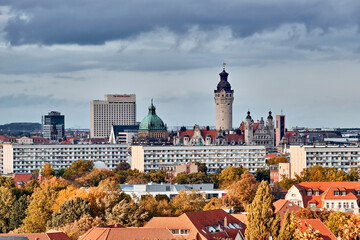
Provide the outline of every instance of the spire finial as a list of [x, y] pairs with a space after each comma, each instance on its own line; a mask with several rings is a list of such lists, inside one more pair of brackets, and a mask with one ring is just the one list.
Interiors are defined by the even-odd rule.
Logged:
[[151, 105], [153, 105], [153, 98], [151, 98]]
[[225, 68], [226, 64], [227, 63], [223, 62], [223, 69], [225, 72]]

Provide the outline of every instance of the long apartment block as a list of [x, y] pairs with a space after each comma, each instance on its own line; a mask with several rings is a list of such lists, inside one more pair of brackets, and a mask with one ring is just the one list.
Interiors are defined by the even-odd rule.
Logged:
[[266, 168], [266, 162], [265, 160], [266, 150], [265, 146], [131, 146], [132, 163], [132, 167], [140, 170], [141, 171], [148, 172], [152, 170], [159, 170], [159, 167], [166, 165], [175, 165], [184, 164], [192, 162], [200, 162], [206, 164], [209, 173], [217, 172], [230, 166], [240, 167], [240, 166], [248, 168], [251, 173], [255, 173], [258, 168]]
[[297, 174], [300, 175], [301, 171], [305, 168], [313, 166], [318, 165], [325, 167], [334, 167], [338, 170], [343, 170], [348, 173], [352, 167], [356, 167], [360, 166], [360, 147], [356, 146], [294, 146], [290, 146], [291, 166], [291, 177], [293, 177]]
[[70, 166], [72, 162], [79, 160], [91, 161], [99, 164], [111, 170], [115, 168], [120, 162], [128, 162], [128, 145], [110, 144], [80, 144], [64, 145], [60, 144], [54, 145], [31, 145], [9, 144], [0, 144], [0, 158], [1, 174], [17, 173], [30, 173], [34, 170], [38, 169], [42, 169], [45, 163], [50, 163], [55, 170], [61, 169]]

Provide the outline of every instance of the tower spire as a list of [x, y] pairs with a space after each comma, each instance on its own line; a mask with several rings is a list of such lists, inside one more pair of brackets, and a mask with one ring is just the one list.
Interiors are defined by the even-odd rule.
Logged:
[[225, 71], [226, 64], [227, 63], [223, 62], [223, 71]]

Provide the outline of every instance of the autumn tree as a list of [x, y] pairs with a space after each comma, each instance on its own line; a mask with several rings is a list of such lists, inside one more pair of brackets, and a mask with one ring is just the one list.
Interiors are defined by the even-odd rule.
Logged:
[[79, 187], [93, 187], [98, 186], [98, 185], [101, 181], [106, 179], [110, 177], [114, 177], [115, 175], [115, 173], [107, 169], [98, 169], [96, 168], [91, 171], [92, 172], [86, 173], [82, 176], [74, 180], [74, 184]]
[[340, 231], [340, 228], [343, 224], [344, 226], [351, 217], [349, 215], [339, 211], [335, 211], [337, 212], [332, 212], [328, 217], [327, 221], [324, 222], [324, 223], [331, 231], [336, 236], [338, 236]]
[[115, 171], [120, 171], [127, 170], [131, 168], [130, 164], [126, 162], [122, 162], [120, 163], [119, 163], [115, 169]]
[[290, 240], [295, 239], [295, 234], [297, 227], [298, 229], [299, 222], [295, 219], [295, 215], [288, 211], [287, 211], [284, 218], [283, 223], [280, 229], [279, 233], [278, 240]]
[[195, 190], [191, 190], [189, 191], [185, 190], [181, 190], [178, 195], [171, 199], [170, 204], [174, 210], [174, 214], [177, 216], [182, 214], [186, 212], [200, 211], [204, 208], [205, 204], [206, 204], [205, 199], [201, 193], [199, 191]]
[[267, 164], [268, 166], [280, 163], [288, 163], [289, 161], [290, 160], [286, 157], [280, 156], [275, 156], [277, 157], [273, 157], [267, 160]]
[[225, 205], [223, 201], [223, 198], [220, 198], [214, 197], [204, 206], [203, 210], [205, 211], [209, 210], [220, 209], [225, 207]]
[[199, 162], [195, 162], [195, 164], [196, 164], [198, 168], [198, 172], [202, 172], [206, 174], [207, 174], [207, 167], [205, 163]]
[[48, 227], [52, 228], [56, 227], [60, 227], [68, 223], [71, 223], [75, 221], [75, 220], [79, 220], [82, 216], [86, 214], [90, 214], [90, 206], [88, 202], [78, 197], [75, 198], [67, 201], [66, 201], [60, 206], [59, 213], [55, 212], [52, 215], [52, 219], [48, 223]]
[[302, 231], [298, 228], [296, 229], [295, 234], [295, 239], [302, 240], [321, 240], [323, 239], [321, 233], [317, 230], [315, 230], [309, 223], [308, 225], [305, 221], [305, 231]]
[[240, 180], [229, 185], [227, 189], [227, 194], [225, 198], [226, 205], [233, 208], [236, 212], [240, 211], [245, 209], [245, 211], [252, 202], [256, 194], [257, 189], [258, 187], [258, 183], [255, 178], [251, 173], [245, 173], [241, 175], [241, 179]]
[[172, 209], [169, 203], [166, 199], [162, 199], [158, 200], [148, 193], [147, 195], [142, 196], [142, 197], [139, 202], [139, 207], [143, 208], [144, 210], [148, 212], [148, 215], [149, 219], [153, 217], [161, 217], [159, 216], [167, 217], [172, 216]]
[[33, 233], [44, 232], [46, 229], [46, 224], [52, 217], [52, 207], [54, 203], [57, 198], [59, 191], [66, 188], [67, 184], [60, 178], [53, 177], [53, 178], [46, 180], [42, 182], [39, 188], [36, 188], [30, 199], [30, 203], [26, 211], [26, 217], [23, 222], [23, 227], [25, 232]]
[[300, 219], [319, 219], [323, 222], [327, 221], [329, 216], [329, 215], [333, 212], [325, 209], [322, 210], [318, 209], [312, 210], [308, 208], [302, 208], [296, 212], [296, 217], [298, 217]]
[[128, 226], [141, 226], [149, 219], [148, 214], [143, 207], [139, 207], [136, 203], [132, 201], [128, 201], [127, 199], [124, 199], [115, 205], [107, 215], [106, 218], [108, 223], [111, 224], [120, 223], [121, 225]]
[[275, 238], [278, 236], [280, 227], [280, 221], [279, 214], [274, 214], [273, 197], [270, 187], [266, 181], [262, 181], [259, 186], [256, 193], [255, 197], [248, 209], [247, 222], [248, 222], [245, 234], [245, 240], [265, 240], [269, 235]]
[[42, 175], [46, 178], [44, 179], [48, 179], [51, 178], [53, 175], [54, 177], [55, 172], [50, 163], [45, 163], [42, 170]]
[[80, 219], [75, 221], [71, 223], [66, 224], [58, 229], [59, 231], [63, 232], [73, 240], [77, 240], [78, 238], [89, 230], [94, 227], [101, 226], [105, 225], [105, 223], [101, 218], [97, 217], [94, 218], [89, 215], [83, 215]]
[[220, 186], [221, 188], [225, 188], [231, 184], [232, 183], [240, 180], [241, 179], [241, 175], [248, 169], [241, 167], [237, 167], [231, 166], [227, 168], [223, 170], [222, 170], [219, 176], [219, 180]]
[[82, 176], [92, 171], [94, 164], [90, 161], [79, 160], [77, 161], [72, 162], [71, 166], [65, 169], [64, 176], [63, 174], [64, 179], [71, 180], [73, 180]]
[[10, 189], [13, 188], [15, 188], [15, 184], [13, 179], [12, 177], [8, 177], [0, 176], [0, 187], [6, 187]]
[[360, 219], [359, 215], [352, 214], [350, 217], [350, 219], [345, 220], [345, 222], [339, 224], [339, 230], [338, 234], [339, 238], [337, 239], [352, 240], [356, 240], [360, 239]]

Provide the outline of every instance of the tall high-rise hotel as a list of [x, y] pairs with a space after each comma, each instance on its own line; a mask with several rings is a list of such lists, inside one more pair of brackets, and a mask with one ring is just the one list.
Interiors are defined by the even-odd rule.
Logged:
[[112, 125], [136, 125], [136, 95], [134, 94], [127, 95], [125, 94], [118, 95], [114, 94], [105, 95], [105, 100], [92, 100], [90, 104], [90, 138], [102, 138], [109, 137], [111, 130]]

